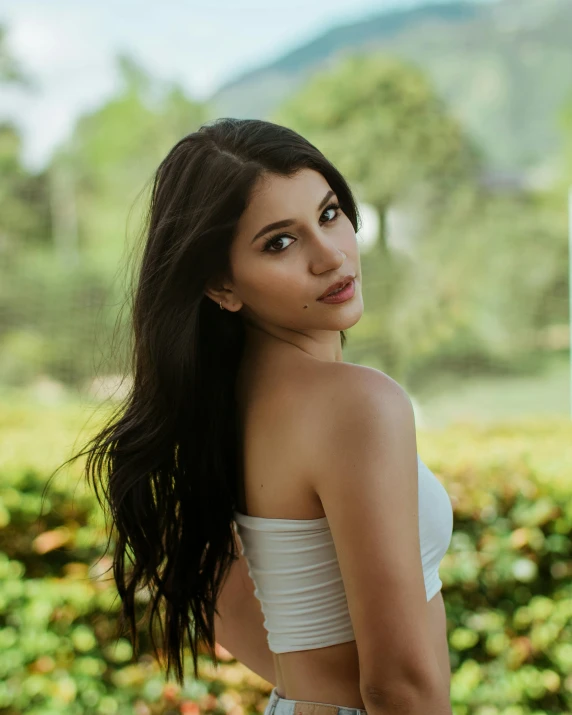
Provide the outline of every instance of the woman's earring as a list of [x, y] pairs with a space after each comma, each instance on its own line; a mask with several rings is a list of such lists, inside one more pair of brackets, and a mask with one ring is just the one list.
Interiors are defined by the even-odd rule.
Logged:
[[221, 310], [225, 310], [224, 309], [222, 305], [222, 301], [220, 301], [219, 305]]

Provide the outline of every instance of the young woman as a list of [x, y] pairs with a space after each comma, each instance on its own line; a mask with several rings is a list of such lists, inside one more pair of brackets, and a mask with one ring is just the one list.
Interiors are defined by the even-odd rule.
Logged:
[[450, 543], [453, 516], [447, 492], [418, 457], [413, 409], [405, 390], [383, 372], [343, 361], [344, 331], [357, 323], [363, 311], [357, 207], [347, 182], [315, 146], [288, 128], [260, 120], [219, 119], [180, 140], [161, 163], [155, 175], [133, 312], [133, 386], [124, 406], [93, 441], [87, 462], [87, 478], [103, 485], [115, 528], [114, 574], [122, 601], [122, 622], [129, 624], [137, 653], [136, 592], [144, 588], [149, 596], [149, 612], [161, 625], [163, 653], [182, 681], [184, 636], [188, 633], [196, 677], [200, 642], [214, 655], [215, 641], [274, 685], [265, 715], [339, 715], [376, 714], [443, 715], [450, 713], [448, 645], [438, 566]]

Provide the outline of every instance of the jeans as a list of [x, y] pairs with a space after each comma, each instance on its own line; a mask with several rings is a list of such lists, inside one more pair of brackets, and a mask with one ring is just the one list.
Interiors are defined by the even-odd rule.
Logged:
[[353, 708], [324, 703], [317, 703], [309, 701], [298, 701], [284, 698], [277, 694], [276, 686], [274, 687], [270, 694], [268, 703], [263, 714], [264, 715], [367, 715], [366, 710], [357, 708]]

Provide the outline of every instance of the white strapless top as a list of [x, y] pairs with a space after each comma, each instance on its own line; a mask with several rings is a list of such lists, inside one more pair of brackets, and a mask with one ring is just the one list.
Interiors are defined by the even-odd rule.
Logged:
[[[240, 541], [264, 616], [270, 650], [275, 653], [313, 649], [355, 640], [342, 579], [332, 537], [326, 516], [310, 520], [268, 518], [249, 516], [235, 510], [234, 515]], [[420, 547], [427, 602], [443, 587], [439, 575], [439, 565], [450, 544], [453, 528], [453, 511], [448, 493], [434, 474], [421, 460], [418, 455], [418, 479]]]

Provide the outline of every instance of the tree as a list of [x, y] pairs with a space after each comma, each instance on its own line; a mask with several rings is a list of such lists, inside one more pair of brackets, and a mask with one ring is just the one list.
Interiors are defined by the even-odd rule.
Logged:
[[381, 54], [354, 54], [340, 61], [329, 71], [317, 74], [297, 93], [280, 107], [272, 119], [291, 126], [308, 138], [328, 156], [356, 188], [362, 200], [374, 206], [380, 214], [382, 230], [380, 243], [383, 253], [387, 252], [384, 229], [386, 212], [395, 202], [424, 190], [430, 193], [429, 199], [439, 205], [459, 184], [474, 181], [481, 169], [480, 152], [449, 112], [421, 70], [400, 60]]
[[[51, 167], [54, 172], [64, 169], [74, 186], [73, 191], [77, 205], [77, 219], [80, 247], [82, 253], [105, 266], [114, 266], [125, 243], [127, 223], [131, 219], [130, 212], [141, 191], [150, 180], [155, 169], [172, 145], [185, 135], [195, 130], [207, 117], [203, 104], [188, 99], [178, 85], [156, 80], [129, 57], [120, 55], [118, 61], [122, 85], [116, 96], [94, 111], [79, 118], [72, 135], [55, 153]], [[135, 206], [135, 226], [142, 220], [143, 206]]]
[[349, 181], [360, 200], [374, 206], [380, 217], [379, 253], [363, 262], [367, 304], [371, 300], [375, 308], [376, 321], [366, 320], [370, 334], [374, 323], [378, 351], [381, 355], [384, 368], [399, 377], [404, 369], [404, 346], [397, 333], [401, 329], [395, 319], [412, 266], [410, 260], [388, 249], [386, 213], [397, 203], [412, 203], [427, 225], [439, 220], [458, 189], [475, 183], [481, 164], [480, 152], [446, 108], [421, 70], [398, 59], [377, 53], [349, 55], [337, 62], [330, 70], [313, 76], [303, 88], [280, 107], [272, 117], [274, 121], [290, 126], [310, 140], [335, 164]]
[[49, 215], [46, 176], [42, 173], [35, 175], [27, 171], [21, 163], [22, 141], [17, 127], [12, 122], [1, 122], [0, 127], [0, 251], [7, 258], [12, 251], [21, 250], [34, 243], [45, 243], [49, 237]]
[[[47, 240], [49, 233], [49, 220], [47, 182], [44, 173], [32, 174], [21, 163], [22, 139], [18, 128], [12, 121], [0, 121], [0, 255], [7, 261], [14, 251], [20, 250], [31, 243], [43, 242]], [[0, 86], [11, 84], [26, 89], [35, 87], [33, 80], [23, 72], [19, 63], [9, 50], [7, 44], [7, 28], [0, 24]]]
[[[380, 249], [361, 256], [365, 314], [351, 331], [347, 351], [350, 360], [380, 367], [399, 380], [415, 381], [416, 376], [446, 367], [469, 375], [481, 369], [507, 369], [531, 363], [539, 329], [562, 312], [562, 257], [566, 248], [562, 226], [562, 196], [558, 211], [546, 210], [540, 197], [530, 190], [507, 195], [489, 189], [482, 183], [483, 154], [438, 97], [421, 70], [388, 56], [359, 54], [343, 58], [327, 71], [313, 77], [273, 115], [272, 120], [292, 127], [318, 147], [348, 179], [359, 201], [373, 205], [381, 216]], [[417, 220], [412, 252], [397, 251], [385, 218], [394, 207], [401, 207]]]

